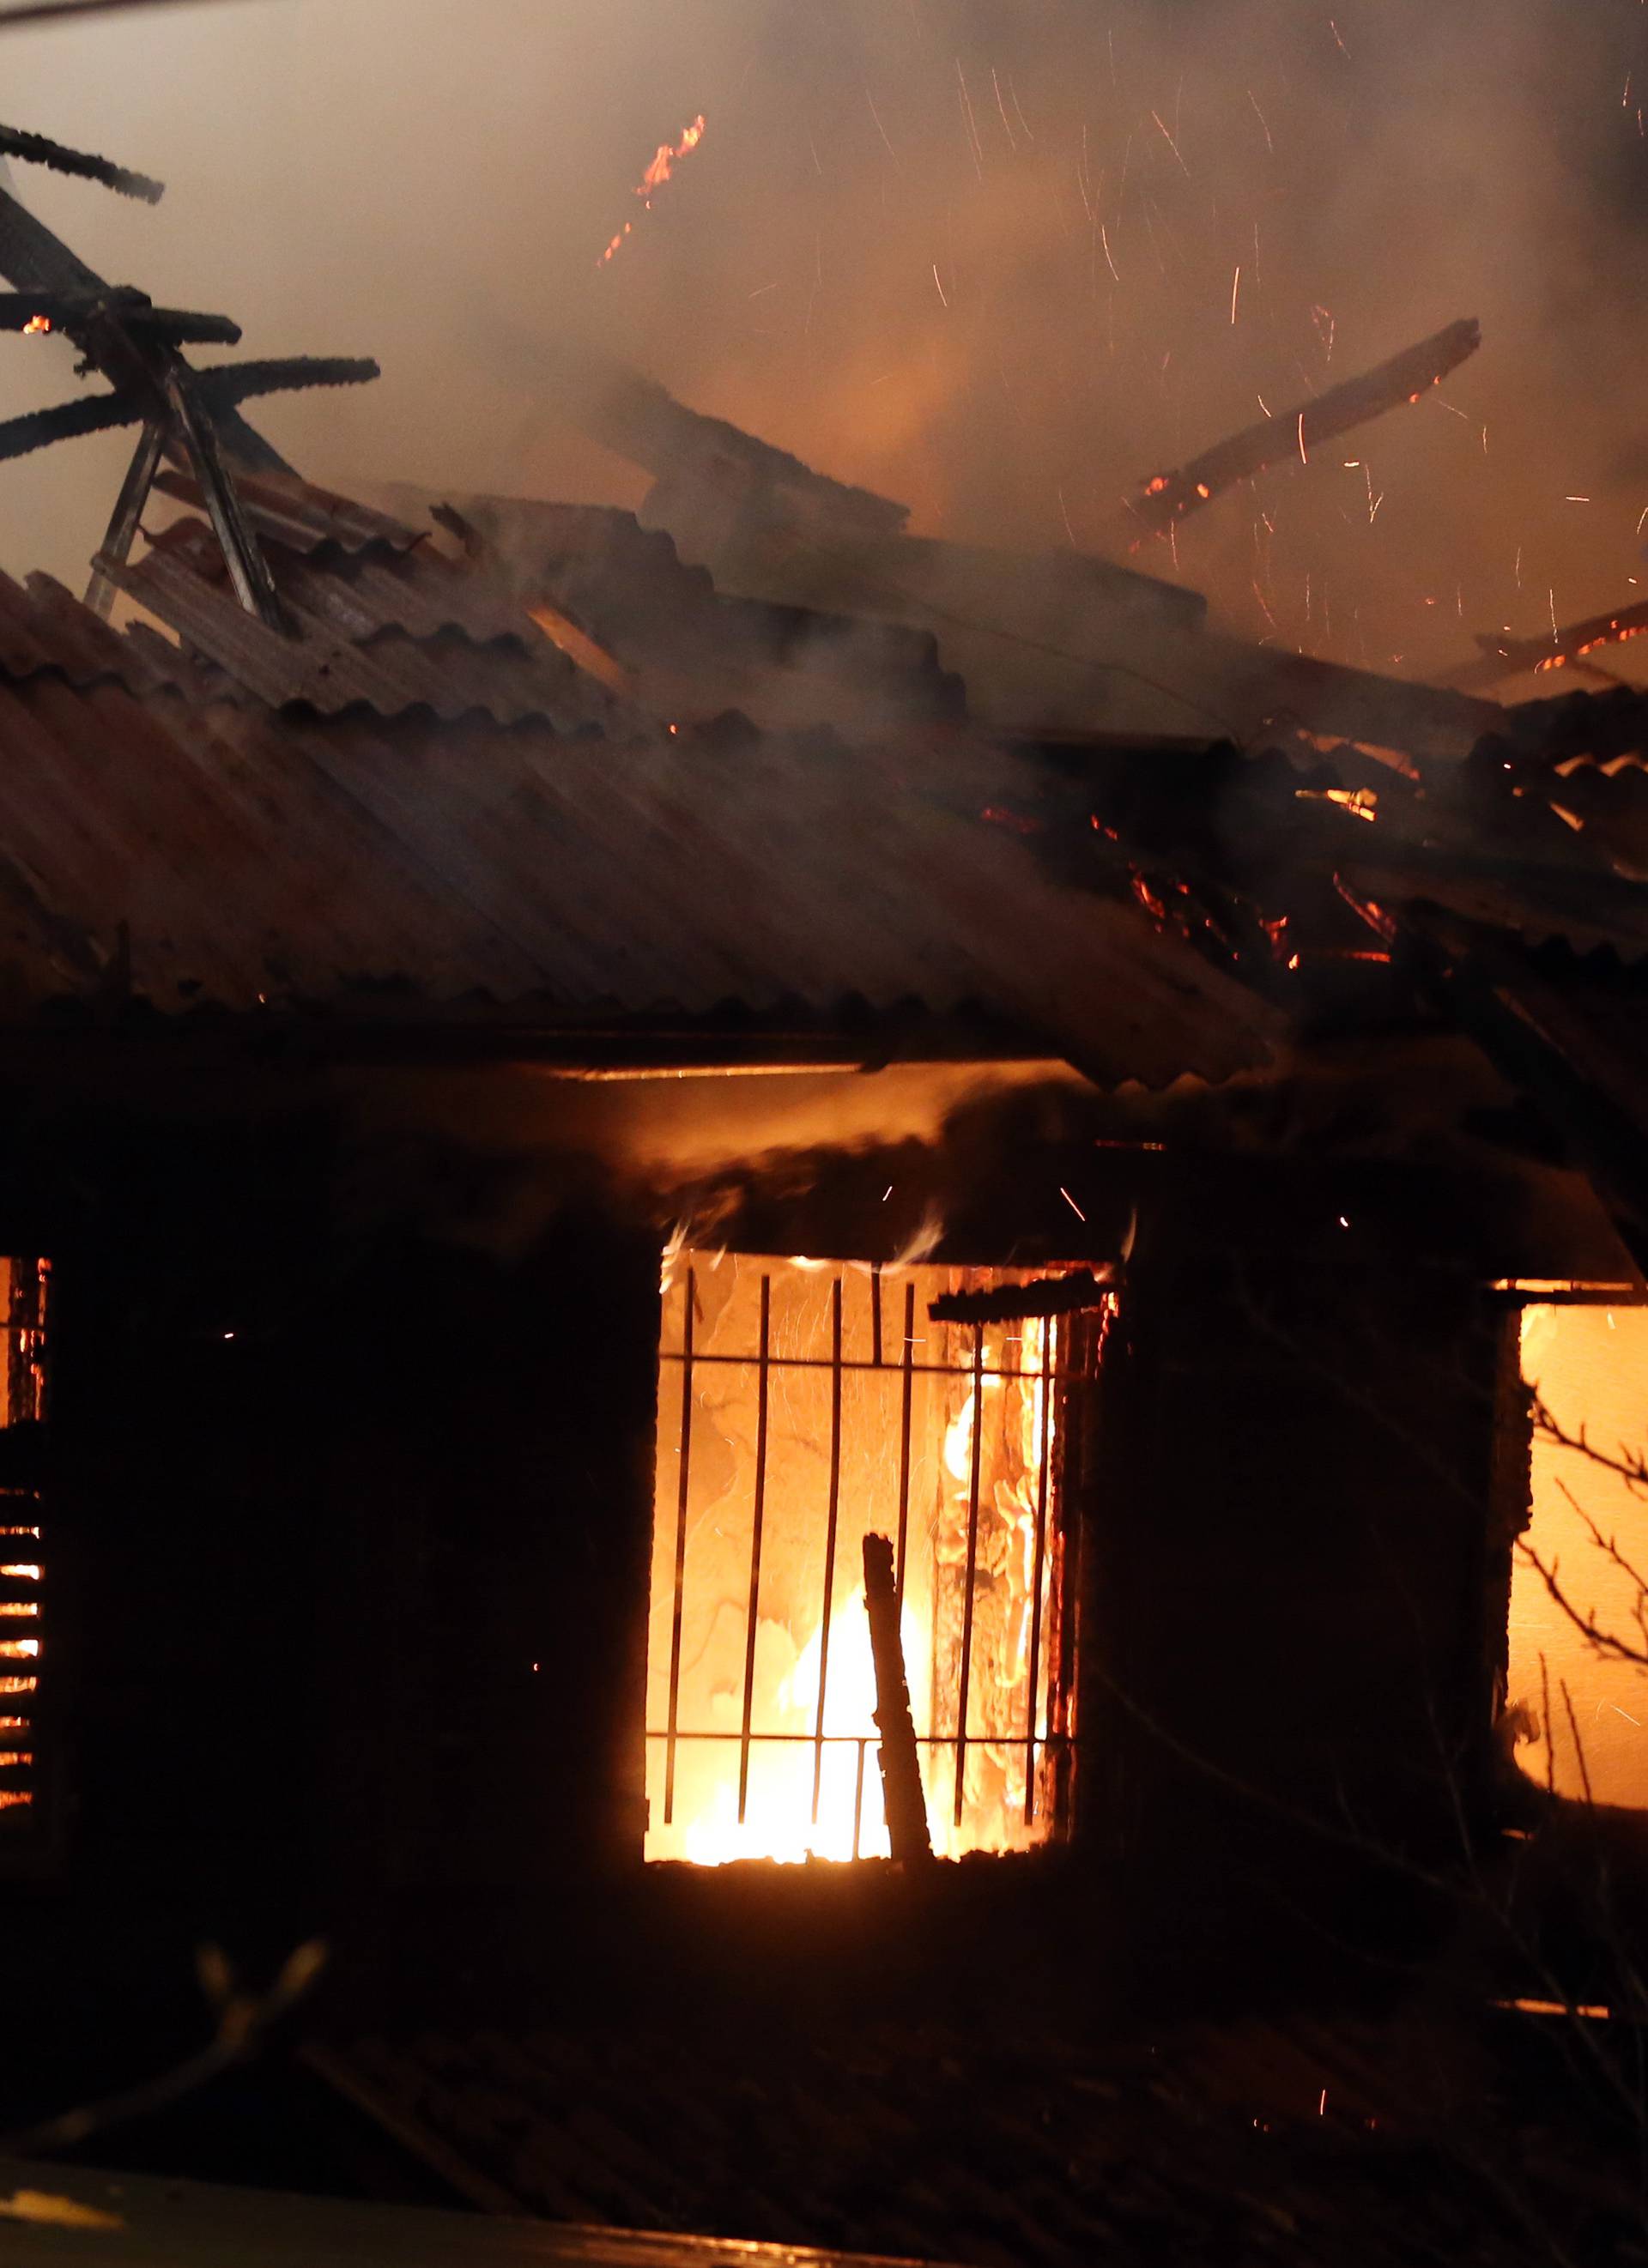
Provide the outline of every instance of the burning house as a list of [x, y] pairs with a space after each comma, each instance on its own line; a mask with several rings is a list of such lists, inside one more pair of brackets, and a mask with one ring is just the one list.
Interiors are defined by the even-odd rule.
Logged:
[[[0, 1867], [21, 1881], [305, 1917], [428, 1962], [458, 1910], [502, 1945], [585, 1942], [644, 1996], [685, 1965], [744, 1990], [824, 1962], [844, 1994], [927, 1990], [987, 1917], [1041, 1990], [1079, 1993], [1125, 1945], [1164, 1965], [1266, 1930], [1277, 1890], [1336, 1921], [1364, 1896], [1324, 1817], [1402, 1852], [1526, 1816], [1530, 1660], [1507, 1640], [1513, 1548], [1530, 1506], [1521, 1314], [1639, 1314], [1648, 1220], [1640, 1048], [1644, 702], [1625, 690], [1519, 707], [1236, 647], [1183, 592], [1097, 560], [1064, 563], [1060, 642], [985, 608], [996, 568], [902, 534], [902, 514], [583, 359], [558, 383], [658, 482], [643, 514], [487, 497], [400, 517], [305, 482], [245, 423], [239, 405], [274, 386], [369, 377], [345, 362], [192, 367], [183, 350], [235, 327], [110, 289], [0, 192], [8, 327], [66, 332], [109, 390], [0, 429], [0, 455], [121, 423], [138, 438], [85, 603], [44, 577], [0, 583], [0, 1151], [9, 1320], [0, 1432]], [[1149, 717], [1118, 711], [1091, 663], [1095, 638], [1150, 652]], [[387, 2069], [328, 2050], [337, 2085], [383, 2111]], [[1237, 711], [1238, 733], [1193, 736], [1179, 694]], [[1648, 1801], [1630, 1758], [1609, 1800]]]

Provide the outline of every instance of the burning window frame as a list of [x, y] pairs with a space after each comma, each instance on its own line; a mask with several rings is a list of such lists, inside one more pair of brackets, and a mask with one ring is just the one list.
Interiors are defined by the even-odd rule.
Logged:
[[[899, 1852], [892, 1837], [894, 1748], [901, 1739], [921, 1761], [927, 1842], [943, 1855], [1027, 1850], [1068, 1837], [1074, 1806], [1083, 1442], [1116, 1297], [1090, 1275], [995, 1268], [836, 1262], [680, 1248], [665, 1263], [661, 1320], [658, 1442], [645, 1734], [648, 1859], [714, 1865], [742, 1858], [854, 1859]], [[873, 1665], [870, 1559], [861, 1586], [852, 1573], [867, 1538], [893, 1567], [889, 1627], [898, 1634], [914, 1723]], [[773, 1602], [787, 1520], [790, 1551], [809, 1526], [817, 1572], [785, 1610]], [[702, 1660], [713, 1645], [722, 1683], [706, 1687]], [[880, 1758], [885, 1796], [870, 1786], [872, 1753]], [[787, 1642], [794, 1657], [780, 1676], [774, 1654]]]

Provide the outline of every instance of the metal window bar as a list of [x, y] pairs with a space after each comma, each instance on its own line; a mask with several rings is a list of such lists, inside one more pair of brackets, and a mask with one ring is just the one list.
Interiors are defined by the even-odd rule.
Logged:
[[764, 1272], [761, 1281], [757, 1388], [757, 1420], [750, 1578], [747, 1619], [737, 1819], [742, 1827], [746, 1820], [755, 1686], [758, 1609], [767, 1461], [771, 1347], [771, 1277]]
[[[868, 1749], [878, 1744], [879, 1734], [826, 1734], [824, 1744], [827, 1749], [852, 1748], [855, 1752], [854, 1811], [851, 1855], [854, 1859], [861, 1856], [864, 1794], [868, 1778], [866, 1760]], [[1044, 1761], [1066, 1756], [1076, 1748], [1075, 1734], [1049, 1731], [1038, 1735], [1033, 1745]], [[751, 1745], [814, 1746], [817, 1735], [809, 1732], [753, 1732], [749, 1735]], [[743, 1732], [720, 1728], [683, 1733], [677, 1736], [681, 1744], [743, 1741]], [[927, 1749], [954, 1749], [953, 1735], [942, 1734], [916, 1734], [917, 1746]], [[668, 1734], [649, 1731], [648, 1741], [667, 1740]]]
[[1058, 1326], [1048, 1318], [1042, 1333], [1042, 1388], [1039, 1418], [1038, 1467], [1030, 1645], [1025, 1765], [1025, 1821], [1029, 1824], [1035, 1816], [1036, 1779], [1034, 1762], [1040, 1664], [1040, 1641], [1045, 1575], [1050, 1464], [1052, 1351]]
[[674, 1557], [674, 1587], [669, 1696], [669, 1713], [663, 1818], [667, 1825], [673, 1822], [676, 1754], [679, 1734], [678, 1717], [689, 1494], [693, 1372], [694, 1314], [696, 1301], [696, 1271], [690, 1263], [685, 1275], [681, 1380], [682, 1397], [676, 1521]]
[[901, 1366], [900, 1448], [896, 1547], [895, 1583], [900, 1602], [904, 1598], [911, 1474], [913, 1415], [915, 1285], [913, 1280], [905, 1287]]
[[963, 1630], [956, 1741], [953, 1823], [958, 1830], [962, 1823], [964, 1804], [964, 1773], [968, 1732], [968, 1713], [974, 1617], [983, 1425], [983, 1324], [973, 1324], [972, 1413], [968, 1509], [968, 1525], [963, 1616]]
[[819, 1678], [816, 1727], [816, 1743], [811, 1815], [814, 1825], [817, 1823], [821, 1798], [834, 1571], [839, 1525], [842, 1415], [843, 1327], [842, 1279], [838, 1274], [831, 1284], [831, 1437], [826, 1536], [823, 1589]]

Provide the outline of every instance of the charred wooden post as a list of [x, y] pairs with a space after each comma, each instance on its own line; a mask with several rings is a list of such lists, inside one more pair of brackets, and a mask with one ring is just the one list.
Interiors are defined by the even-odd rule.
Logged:
[[931, 1859], [932, 1850], [900, 1637], [900, 1595], [895, 1580], [893, 1545], [888, 1538], [874, 1533], [864, 1535], [862, 1549], [865, 1588], [877, 1696], [875, 1720], [882, 1737], [878, 1753], [891, 1857], [899, 1862]]
[[1475, 351], [1482, 339], [1476, 320], [1464, 319], [1367, 372], [1335, 387], [1314, 400], [1256, 423], [1205, 452], [1178, 470], [1156, 475], [1145, 485], [1133, 509], [1157, 534], [1210, 501], [1225, 489], [1296, 453], [1307, 463], [1310, 451], [1406, 401], [1415, 401]]

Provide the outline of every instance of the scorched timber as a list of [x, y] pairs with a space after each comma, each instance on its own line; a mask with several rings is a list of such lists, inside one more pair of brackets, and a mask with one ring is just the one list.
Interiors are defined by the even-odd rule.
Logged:
[[1312, 450], [1407, 401], [1415, 401], [1473, 354], [1481, 343], [1480, 326], [1475, 320], [1462, 320], [1364, 374], [1337, 386], [1321, 396], [1257, 423], [1202, 453], [1179, 470], [1157, 475], [1147, 482], [1134, 509], [1157, 533], [1207, 504], [1224, 490], [1290, 456], [1308, 460]]
[[928, 1315], [934, 1321], [979, 1323], [1044, 1317], [1101, 1309], [1112, 1296], [1118, 1272], [1107, 1265], [1101, 1269], [979, 1292], [940, 1294], [928, 1304]]
[[917, 1862], [932, 1858], [932, 1851], [900, 1636], [901, 1601], [896, 1584], [893, 1547], [889, 1538], [869, 1532], [862, 1541], [862, 1560], [876, 1691], [876, 1722], [881, 1735], [879, 1758], [891, 1855], [895, 1861]]
[[1648, 634], [1648, 600], [1578, 622], [1558, 630], [1554, 639], [1541, 637], [1520, 640], [1478, 635], [1481, 658], [1454, 673], [1450, 682], [1458, 689], [1484, 688], [1521, 673], [1543, 674], [1581, 663], [1593, 652]]

